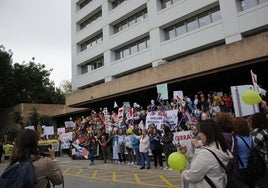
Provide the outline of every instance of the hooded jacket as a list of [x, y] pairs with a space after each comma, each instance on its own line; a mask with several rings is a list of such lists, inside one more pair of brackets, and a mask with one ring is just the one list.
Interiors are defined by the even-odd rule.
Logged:
[[194, 154], [189, 150], [187, 151], [186, 156], [191, 162], [190, 167], [190, 169], [182, 171], [182, 179], [189, 184], [189, 188], [201, 188], [210, 187], [210, 186], [204, 178], [206, 174], [211, 180], [217, 188], [224, 188], [227, 182], [227, 180], [224, 169], [221, 167], [217, 160], [211, 152], [204, 148], [207, 148], [213, 151], [219, 158], [223, 163], [226, 166], [228, 162], [233, 156], [228, 150], [228, 154], [217, 148], [215, 142], [214, 142], [209, 145], [199, 149], [196, 149]]

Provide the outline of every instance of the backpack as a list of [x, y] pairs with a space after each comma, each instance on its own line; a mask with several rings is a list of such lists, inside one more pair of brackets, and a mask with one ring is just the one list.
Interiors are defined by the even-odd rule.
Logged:
[[0, 187], [3, 188], [32, 188], [34, 187], [35, 177], [34, 171], [31, 160], [28, 160], [24, 162], [18, 162], [14, 164], [8, 166], [4, 171], [0, 178]]
[[[255, 148], [251, 149], [249, 145], [247, 143], [244, 138], [239, 136], [245, 144], [250, 151], [250, 153], [248, 159], [248, 163], [247, 170], [249, 174], [250, 181], [251, 181], [255, 182], [263, 177], [264, 177], [265, 174], [267, 169], [266, 164], [264, 159]], [[240, 164], [243, 166], [245, 166], [244, 165], [241, 159], [239, 159]]]
[[[224, 170], [226, 174], [227, 179], [227, 183], [225, 187], [226, 188], [249, 188], [249, 187], [245, 181], [240, 175], [238, 172], [234, 171], [229, 171], [227, 168], [217, 156], [214, 152], [207, 148], [204, 149], [206, 149], [212, 153], [217, 160], [221, 167], [225, 169]], [[206, 176], [204, 178], [208, 183], [211, 187], [212, 188], [216, 188], [216, 187], [212, 181]]]

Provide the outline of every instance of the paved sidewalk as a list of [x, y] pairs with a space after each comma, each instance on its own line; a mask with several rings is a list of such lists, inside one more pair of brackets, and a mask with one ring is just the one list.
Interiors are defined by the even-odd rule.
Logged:
[[139, 172], [151, 174], [159, 174], [172, 175], [176, 175], [180, 177], [181, 172], [180, 171], [170, 170], [163, 170], [159, 168], [154, 168], [151, 162], [151, 169], [145, 169], [141, 170], [139, 167], [132, 165], [126, 164], [122, 164], [112, 163], [110, 162], [104, 163], [103, 160], [96, 160], [94, 161], [95, 165], [89, 165], [90, 161], [88, 160], [74, 160], [67, 156], [65, 157], [57, 157], [56, 159], [60, 166], [66, 166], [76, 168], [85, 168], [97, 170], [115, 171], [127, 172]]

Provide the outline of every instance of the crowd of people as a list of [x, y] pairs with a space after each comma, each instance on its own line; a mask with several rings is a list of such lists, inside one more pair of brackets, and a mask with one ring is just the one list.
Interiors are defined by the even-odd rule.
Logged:
[[[86, 148], [89, 152], [90, 165], [94, 165], [94, 154], [96, 146], [101, 146], [101, 153], [104, 163], [109, 162], [117, 164], [127, 164], [141, 169], [160, 168], [164, 170], [172, 170], [169, 166], [167, 159], [172, 152], [180, 150], [185, 153], [190, 164], [190, 168], [185, 170], [182, 174], [183, 179], [189, 187], [208, 187], [209, 185], [203, 177], [206, 175], [213, 182], [217, 185], [225, 185], [224, 172], [210, 152], [206, 150], [201, 150], [201, 148], [208, 148], [215, 152], [227, 166], [229, 170], [235, 170], [245, 179], [250, 187], [254, 187], [256, 182], [248, 181], [250, 179], [247, 173], [247, 160], [250, 150], [246, 149], [242, 139], [246, 140], [249, 145], [257, 150], [268, 164], [268, 131], [266, 97], [260, 104], [260, 112], [251, 115], [246, 117], [234, 117], [234, 111], [231, 96], [226, 94], [219, 96], [216, 92], [205, 96], [204, 94], [196, 95], [191, 99], [187, 96], [181, 99], [156, 101], [151, 100], [151, 103], [145, 109], [135, 103], [133, 105], [133, 118], [129, 119], [125, 117], [121, 123], [116, 122], [114, 116], [115, 112], [108, 113], [111, 118], [110, 127], [104, 126], [107, 122], [106, 115], [101, 110], [99, 113], [93, 112], [88, 117], [77, 119], [73, 137], [73, 141], [80, 140], [80, 144]], [[148, 127], [144, 126], [147, 113], [155, 111], [158, 112], [178, 109], [178, 127], [174, 129], [167, 123], [163, 122], [160, 129], [152, 123]], [[179, 144], [174, 144], [173, 132], [191, 130], [193, 134], [191, 141], [194, 150]]]
[[[251, 188], [257, 185], [267, 186], [267, 171], [264, 178], [253, 182], [247, 170], [247, 161], [250, 151], [247, 147], [244, 142], [248, 144], [250, 148], [257, 150], [268, 165], [268, 119], [267, 114], [266, 97], [260, 104], [260, 112], [255, 113], [246, 117], [235, 117], [231, 95], [224, 94], [221, 96], [215, 93], [204, 95], [205, 94], [195, 95], [192, 99], [186, 96], [182, 98], [170, 100], [160, 100], [156, 102], [152, 99], [150, 104], [145, 108], [134, 102], [133, 107], [127, 106], [123, 106], [116, 114], [115, 110], [110, 112], [105, 108], [100, 110], [99, 112], [91, 111], [90, 115], [86, 117], [76, 118], [74, 128], [67, 128], [66, 132], [72, 132], [71, 146], [75, 144], [86, 149], [86, 159], [89, 159], [89, 165], [93, 165], [96, 158], [96, 149], [100, 148], [100, 156], [104, 163], [112, 163], [116, 165], [128, 165], [132, 168], [148, 169], [155, 168], [166, 170], [172, 170], [168, 163], [168, 158], [171, 153], [178, 151], [184, 153], [187, 158], [188, 163], [187, 167], [182, 173], [182, 178], [184, 182], [184, 187], [209, 187], [212, 183], [217, 187], [223, 187], [226, 183], [225, 173], [215, 158], [213, 153], [217, 155], [223, 163], [230, 170], [238, 172], [248, 185]], [[175, 128], [167, 121], [163, 121], [160, 128], [153, 123], [146, 125], [146, 118], [147, 114], [157, 112], [159, 113], [177, 109], [178, 122]], [[188, 140], [192, 147], [179, 140], [175, 142], [173, 134], [184, 131], [190, 131], [192, 135]], [[11, 164], [18, 160], [14, 158], [15, 154], [11, 155]], [[130, 108], [133, 110], [131, 115], [127, 114]], [[123, 109], [122, 118], [119, 111]], [[78, 157], [83, 158], [84, 154]], [[71, 153], [70, 155], [75, 158]]]

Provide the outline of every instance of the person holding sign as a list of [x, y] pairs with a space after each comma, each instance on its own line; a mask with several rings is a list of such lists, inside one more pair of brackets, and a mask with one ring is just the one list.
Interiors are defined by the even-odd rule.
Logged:
[[182, 173], [182, 179], [188, 183], [190, 188], [193, 187], [198, 188], [211, 187], [205, 178], [205, 176], [209, 178], [217, 188], [224, 188], [226, 184], [227, 180], [225, 174], [225, 172], [213, 154], [209, 150], [213, 151], [223, 163], [226, 166], [228, 162], [233, 156], [228, 149], [224, 138], [219, 126], [215, 121], [211, 119], [206, 120], [202, 121], [197, 125], [199, 132], [199, 136], [202, 142], [202, 146], [200, 149], [197, 140], [193, 139], [192, 142], [193, 146], [196, 147], [194, 154], [189, 149], [188, 151], [186, 146], [182, 146], [179, 148], [181, 152], [185, 154], [187, 158], [187, 160], [191, 162], [190, 169], [184, 170]]

